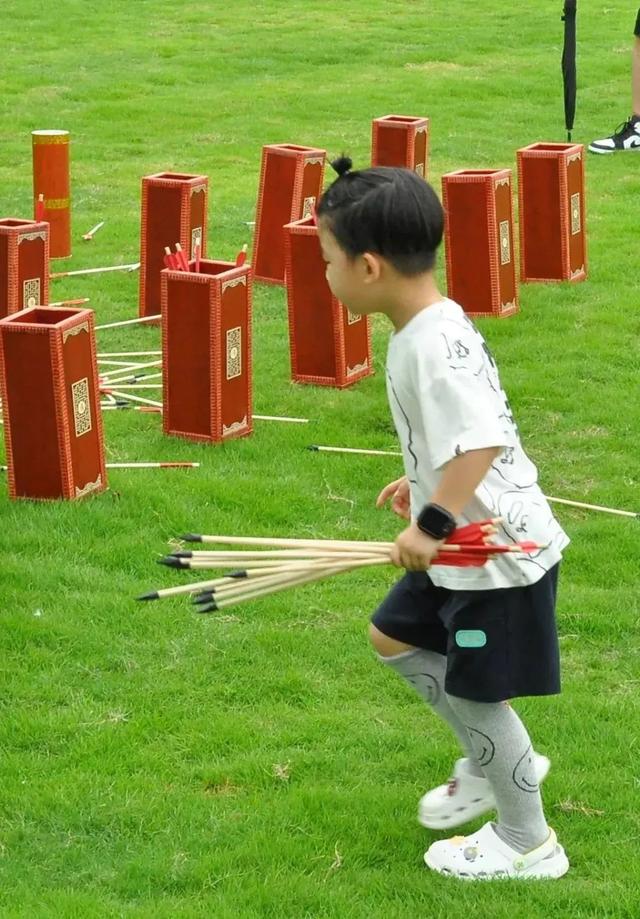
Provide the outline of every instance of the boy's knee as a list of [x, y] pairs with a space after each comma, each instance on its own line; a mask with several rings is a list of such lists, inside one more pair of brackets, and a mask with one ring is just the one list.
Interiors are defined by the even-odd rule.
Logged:
[[369, 630], [369, 636], [373, 646], [379, 655], [383, 657], [390, 657], [413, 649], [414, 646], [398, 641], [386, 635], [382, 632], [374, 625], [370, 623]]
[[508, 701], [492, 702], [481, 702], [445, 693], [447, 701], [452, 709], [462, 720], [477, 717], [478, 713], [491, 711], [500, 712], [505, 707], [509, 707]]
[[454, 712], [464, 721], [472, 717], [472, 713], [475, 705], [480, 704], [471, 700], [445, 693], [449, 705]]

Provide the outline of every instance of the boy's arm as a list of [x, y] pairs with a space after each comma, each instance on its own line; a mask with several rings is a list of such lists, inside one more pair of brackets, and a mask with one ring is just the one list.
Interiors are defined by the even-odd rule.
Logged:
[[502, 451], [504, 447], [490, 447], [471, 451], [455, 457], [446, 464], [440, 481], [435, 491], [431, 497], [431, 502], [439, 505], [447, 510], [454, 516], [458, 516], [473, 497], [476, 489], [487, 473], [493, 461]]
[[[467, 452], [451, 459], [446, 465], [439, 483], [431, 498], [431, 502], [449, 511], [454, 517], [458, 516], [473, 497], [477, 487], [484, 478], [493, 461], [503, 448], [499, 447], [489, 447]], [[414, 521], [396, 539], [391, 556], [393, 563], [408, 570], [426, 570], [442, 545], [443, 540], [436, 540], [420, 530]]]

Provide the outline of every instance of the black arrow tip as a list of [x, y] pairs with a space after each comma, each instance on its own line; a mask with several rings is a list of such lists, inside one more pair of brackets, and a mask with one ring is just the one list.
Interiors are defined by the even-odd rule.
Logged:
[[191, 600], [194, 605], [211, 602], [213, 599], [214, 593], [213, 589], [208, 591], [204, 591], [198, 594]]
[[181, 536], [180, 538], [185, 541], [190, 542], [202, 542], [202, 536], [198, 534], [189, 533]]
[[215, 611], [219, 608], [218, 607], [214, 600], [210, 603], [199, 606], [196, 611], [199, 613], [207, 613]]
[[182, 563], [180, 559], [169, 555], [157, 560], [158, 564], [165, 565], [169, 567], [180, 568], [186, 567]]
[[159, 595], [158, 592], [151, 592], [146, 594], [138, 596], [136, 599], [139, 601], [143, 601], [159, 599]]

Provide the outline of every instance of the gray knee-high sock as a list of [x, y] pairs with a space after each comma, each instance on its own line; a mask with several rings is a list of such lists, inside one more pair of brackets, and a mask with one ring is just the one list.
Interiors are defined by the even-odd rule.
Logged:
[[497, 804], [498, 820], [495, 829], [500, 838], [519, 852], [526, 852], [538, 846], [547, 839], [549, 832], [544, 816], [539, 788], [534, 768], [533, 750], [528, 733], [515, 711], [504, 703], [480, 703], [448, 695], [449, 703], [468, 731], [474, 747], [478, 761], [490, 783]]
[[378, 656], [380, 660], [400, 674], [454, 731], [468, 759], [467, 770], [472, 775], [483, 777], [484, 773], [478, 762], [472, 742], [466, 727], [453, 710], [444, 691], [444, 684], [446, 668], [446, 658], [442, 655], [418, 648], [389, 657]]

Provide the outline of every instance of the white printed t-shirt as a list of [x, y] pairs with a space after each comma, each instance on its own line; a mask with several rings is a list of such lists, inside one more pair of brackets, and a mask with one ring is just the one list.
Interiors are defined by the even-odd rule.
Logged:
[[439, 482], [444, 466], [458, 454], [490, 447], [503, 447], [457, 521], [458, 526], [493, 517], [503, 518], [494, 540], [502, 544], [532, 540], [549, 546], [530, 555], [501, 554], [482, 567], [431, 566], [428, 577], [437, 585], [452, 589], [478, 590], [522, 586], [536, 582], [561, 559], [561, 551], [570, 541], [556, 520], [537, 482], [537, 469], [522, 449], [516, 425], [494, 361], [481, 334], [456, 302], [445, 298], [419, 312], [403, 328], [391, 336], [387, 357], [386, 377], [389, 402], [402, 449], [405, 471], [410, 483], [412, 518], [417, 516], [425, 504], [429, 502]]

